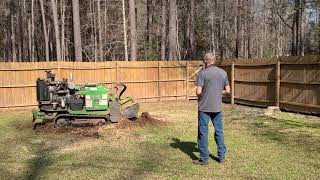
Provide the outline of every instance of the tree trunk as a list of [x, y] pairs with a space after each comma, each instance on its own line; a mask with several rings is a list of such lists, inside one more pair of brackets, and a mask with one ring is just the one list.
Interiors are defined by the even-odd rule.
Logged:
[[101, 62], [103, 59], [103, 51], [102, 47], [103, 49], [102, 34], [101, 18], [101, 13], [100, 0], [98, 0], [97, 3], [98, 20], [98, 46], [99, 51], [98, 52], [99, 56], [98, 54], [99, 57], [98, 57]]
[[[94, 10], [94, 5], [92, 1], [93, 0], [89, 0], [89, 10], [90, 14], [89, 12], [90, 18], [90, 28], [91, 32], [90, 34], [91, 56], [95, 58], [94, 59], [96, 58], [96, 53], [95, 55], [96, 49], [96, 48], [94, 44], [95, 43], [95, 39], [94, 35], [95, 37], [94, 18], [93, 12], [94, 14], [93, 8]], [[92, 57], [90, 60], [91, 62]]]
[[161, 11], [161, 60], [166, 60], [166, 6], [167, 0], [162, 0]]
[[65, 41], [66, 43], [65, 32], [65, 17], [66, 7], [65, 0], [61, 0], [61, 53], [62, 61], [65, 61], [66, 59], [66, 45]]
[[295, 11], [293, 19], [292, 30], [292, 54], [293, 56], [297, 56], [298, 55], [299, 39], [299, 12], [300, 4], [300, 0], [295, 0], [295, 4], [294, 9]]
[[179, 25], [178, 21], [179, 23], [178, 18], [178, 13], [176, 8], [176, 36], [177, 50], [177, 55], [179, 62], [181, 59], [181, 54], [179, 40]]
[[98, 56], [99, 53], [97, 52], [99, 51], [98, 48], [98, 44], [97, 40], [98, 42], [97, 33], [97, 20], [95, 12], [96, 12], [95, 7], [95, 0], [93, 0], [92, 4], [92, 8], [93, 22], [93, 30], [94, 34], [93, 32], [94, 44], [94, 60], [95, 62], [99, 61]]
[[296, 56], [297, 55], [296, 42], [296, 37], [295, 39], [296, 35], [295, 27], [296, 21], [294, 17], [293, 22], [293, 24], [291, 30], [291, 35], [292, 33], [291, 40], [291, 54], [292, 56]]
[[48, 40], [47, 29], [46, 24], [45, 13], [43, 4], [43, 0], [39, 0], [40, 4], [40, 8], [42, 20], [42, 25], [44, 38], [45, 48], [45, 58], [48, 63], [49, 60], [49, 45]]
[[125, 56], [125, 61], [128, 61], [128, 57], [127, 42], [127, 34], [126, 21], [125, 6], [124, 0], [122, 0], [122, 7], [123, 23], [124, 39]]
[[188, 49], [186, 50], [190, 51], [188, 53], [188, 59], [193, 59], [195, 55], [194, 50], [195, 52], [195, 41], [194, 36], [195, 28], [194, 30], [195, 12], [195, 7], [194, 0], [190, 0], [190, 13], [188, 13], [188, 22], [187, 29]]
[[17, 61], [16, 52], [16, 43], [15, 32], [15, 28], [14, 17], [12, 13], [11, 15], [11, 38], [12, 42], [10, 43], [12, 43], [11, 48], [12, 46], [12, 62], [16, 62]]
[[35, 41], [35, 50], [38, 63], [40, 59], [40, 57], [39, 50], [37, 41]]
[[[319, 30], [316, 36], [318, 36], [318, 51], [317, 51], [320, 55], [320, 32]], [[317, 19], [318, 24], [317, 22], [319, 28], [320, 26], [320, 7], [318, 10], [318, 17], [317, 15], [318, 19], [317, 17], [318, 21]]]
[[3, 57], [4, 58], [0, 61], [3, 62], [1, 61], [6, 62], [7, 50], [8, 47], [6, 45], [8, 37], [7, 36], [7, 31], [8, 30], [4, 29], [5, 33], [4, 34], [3, 44], [4, 46]]
[[145, 53], [146, 53], [148, 58], [149, 58], [151, 53], [152, 47], [152, 23], [153, 19], [152, 12], [152, 0], [147, 0], [147, 49]]
[[243, 50], [244, 56], [247, 60], [248, 56], [247, 52], [247, 33], [248, 35], [247, 30], [247, 17], [245, 17], [244, 21], [244, 25], [242, 33], [243, 33], [243, 39], [242, 37], [243, 43]]
[[[106, 37], [107, 37], [107, 1], [105, 1], [104, 12], [104, 32], [103, 36]], [[107, 52], [108, 52], [107, 45], [108, 39], [106, 38], [104, 38], [104, 46], [103, 50]], [[107, 55], [110, 53], [106, 54], [106, 58], [107, 58], [111, 57]]]
[[252, 58], [251, 49], [251, 45], [252, 33], [251, 33], [253, 26], [252, 26], [254, 18], [253, 8], [254, 6], [254, 0], [250, 0], [249, 5], [249, 10], [248, 25], [248, 40], [247, 44], [248, 58], [250, 59]]
[[53, 15], [54, 29], [55, 33], [56, 49], [56, 57], [57, 61], [60, 61], [61, 59], [61, 55], [60, 38], [59, 25], [57, 10], [57, 6], [55, 0], [51, 0], [51, 6]]
[[83, 60], [82, 57], [81, 38], [80, 19], [79, 10], [79, 0], [72, 0], [73, 23], [73, 27], [74, 43], [75, 61], [79, 61], [81, 62]]
[[[210, 11], [209, 15], [210, 19], [210, 30], [211, 44], [210, 51], [212, 51], [215, 55], [217, 46], [216, 37], [215, 28], [214, 11], [212, 11], [214, 10]], [[213, 2], [212, 3], [210, 7], [212, 8], [214, 7]]]
[[305, 9], [304, 11], [305, 5], [304, 0], [301, 0], [300, 5], [299, 12], [300, 10], [299, 16], [300, 14], [299, 19], [299, 54], [300, 56], [304, 56], [304, 29], [305, 13]]
[[176, 0], [170, 0], [169, 5], [169, 58], [168, 58], [170, 61], [178, 59], [177, 58], [177, 23], [176, 18], [177, 20], [177, 16], [176, 12], [177, 12]]
[[34, 31], [35, 30], [34, 23], [34, 0], [32, 0], [31, 3], [31, 61], [33, 62], [35, 61], [34, 52], [35, 46], [34, 48], [35, 44]]
[[279, 39], [279, 55], [282, 56], [283, 56], [284, 52], [283, 51], [283, 25], [281, 24], [283, 24], [281, 19], [279, 19], [279, 32], [280, 30], [279, 34], [280, 32]]
[[129, 0], [129, 13], [130, 31], [130, 49], [131, 47], [130, 54], [130, 60], [132, 61], [136, 61], [137, 59], [137, 39], [136, 22], [135, 4], [135, 1], [133, 0]]
[[298, 55], [296, 56], [300, 55], [299, 49], [300, 45], [299, 37], [300, 35], [299, 36], [300, 32], [300, 25], [299, 27], [300, 23], [300, 0], [296, 0], [296, 6], [295, 11], [296, 9], [296, 13], [295, 20], [296, 18], [295, 30], [296, 32], [295, 33], [296, 49], [296, 54], [294, 55]]
[[50, 59], [53, 60], [54, 60], [55, 52], [54, 54], [53, 42], [55, 38], [54, 37], [54, 33], [53, 33], [54, 31], [52, 27], [52, 23], [53, 22], [49, 21], [48, 26], [48, 33], [49, 41], [49, 45]]
[[240, 57], [240, 53], [239, 52], [241, 48], [240, 31], [240, 0], [236, 0], [236, 17], [235, 19], [236, 23], [235, 21], [236, 29], [235, 27], [236, 41], [235, 56], [235, 58], [239, 58]]
[[224, 53], [225, 47], [224, 38], [225, 38], [224, 36], [225, 32], [224, 34], [225, 28], [224, 29], [225, 13], [225, 4], [221, 4], [223, 5], [220, 5], [220, 13], [219, 30], [219, 37], [220, 47], [219, 45], [220, 53], [220, 59], [224, 59]]
[[12, 59], [11, 54], [11, 27], [7, 27], [6, 34], [6, 39], [5, 46], [6, 50], [5, 51], [6, 57], [5, 61], [6, 60], [5, 62], [10, 62], [10, 59]]
[[31, 41], [32, 36], [31, 33], [32, 35], [31, 30], [32, 32], [31, 27], [31, 21], [32, 20], [28, 19], [28, 55], [29, 61], [32, 61], [32, 39]]
[[19, 61], [23, 61], [24, 59], [24, 30], [23, 32], [24, 24], [24, 19], [23, 21], [24, 15], [23, 17], [24, 13], [23, 8], [22, 9], [22, 4], [21, 0], [18, 1], [19, 5], [19, 39], [20, 37], [19, 46]]

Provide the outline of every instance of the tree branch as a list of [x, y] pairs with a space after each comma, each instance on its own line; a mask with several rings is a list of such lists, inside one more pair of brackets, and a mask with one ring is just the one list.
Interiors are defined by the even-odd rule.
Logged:
[[290, 26], [283, 18], [279, 13], [280, 12], [276, 11], [277, 14], [280, 18], [285, 24], [287, 26], [291, 29], [293, 29], [293, 26]]

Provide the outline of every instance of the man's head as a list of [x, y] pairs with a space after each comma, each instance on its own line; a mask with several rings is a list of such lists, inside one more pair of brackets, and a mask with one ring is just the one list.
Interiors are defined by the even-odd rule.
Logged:
[[216, 60], [216, 58], [214, 54], [212, 53], [208, 53], [206, 54], [205, 54], [203, 58], [203, 61], [205, 64], [207, 68], [208, 66], [214, 64]]

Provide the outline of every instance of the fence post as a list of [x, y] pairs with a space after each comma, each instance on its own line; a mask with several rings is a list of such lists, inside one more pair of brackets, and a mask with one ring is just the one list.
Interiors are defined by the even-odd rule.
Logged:
[[234, 104], [235, 88], [235, 60], [232, 60], [231, 71], [231, 102], [232, 106]]
[[119, 70], [118, 61], [116, 61], [116, 83], [119, 84]]
[[189, 64], [187, 60], [186, 62], [186, 99], [188, 102], [189, 98], [189, 92], [188, 94], [189, 89], [188, 86], [189, 82], [189, 75], [188, 77], [189, 71], [189, 67], [188, 69]]
[[281, 71], [280, 73], [281, 69], [280, 64], [280, 59], [277, 59], [276, 68], [276, 101], [275, 106], [278, 107], [280, 106], [280, 86], [281, 80], [280, 75]]
[[62, 79], [61, 74], [61, 66], [60, 62], [62, 61], [57, 61], [58, 68], [57, 66], [58, 70], [58, 78]]
[[161, 101], [161, 64], [159, 60], [158, 63], [158, 101]]

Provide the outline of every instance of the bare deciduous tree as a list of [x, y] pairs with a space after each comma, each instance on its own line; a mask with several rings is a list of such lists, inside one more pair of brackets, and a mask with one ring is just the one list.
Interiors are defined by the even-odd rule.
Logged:
[[39, 0], [40, 4], [41, 15], [42, 21], [42, 25], [44, 38], [45, 50], [45, 57], [46, 61], [49, 61], [49, 41], [47, 33], [46, 20], [45, 16], [45, 12], [43, 2], [43, 0]]
[[130, 49], [131, 47], [130, 54], [130, 60], [132, 61], [136, 61], [137, 59], [137, 39], [136, 22], [135, 4], [135, 1], [133, 0], [129, 0], [129, 13], [130, 31]]
[[165, 60], [166, 58], [166, 28], [167, 28], [166, 24], [167, 20], [166, 15], [166, 6], [167, 0], [162, 0], [161, 9], [161, 60]]
[[[320, 5], [319, 1], [293, 0], [208, 0], [202, 1], [188, 0], [184, 1], [170, 0], [157, 1], [153, 0], [136, 1], [78, 0], [7, 0], [0, 2], [0, 33], [4, 34], [0, 38], [0, 55], [4, 61], [52, 61], [56, 60], [69, 61], [118, 60], [138, 59], [153, 60], [159, 59], [164, 60], [196, 59], [201, 57], [203, 53], [210, 51], [215, 52], [220, 58], [251, 58], [276, 57], [286, 55], [296, 55], [301, 56], [311, 54], [320, 54], [320, 34], [319, 27]], [[131, 54], [128, 57], [128, 48]]]
[[169, 3], [169, 29], [168, 42], [169, 40], [168, 50], [169, 52], [168, 59], [172, 61], [173, 60], [177, 60], [177, 9], [176, 0], [170, 0]]
[[80, 21], [79, 10], [79, 0], [72, 0], [73, 23], [73, 28], [74, 40], [74, 44], [75, 60], [78, 61], [82, 61], [82, 56], [81, 39]]
[[58, 20], [57, 7], [55, 0], [51, 0], [51, 7], [53, 15], [54, 29], [55, 34], [56, 50], [56, 57], [59, 62], [61, 60], [61, 56], [60, 39], [59, 22]]

